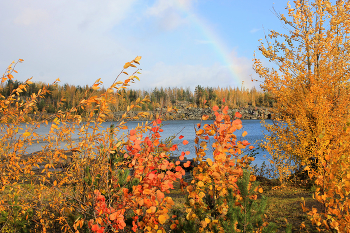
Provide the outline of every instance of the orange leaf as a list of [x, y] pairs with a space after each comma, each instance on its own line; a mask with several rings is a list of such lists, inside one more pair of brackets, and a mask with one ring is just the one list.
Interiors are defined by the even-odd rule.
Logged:
[[130, 132], [130, 136], [132, 136], [136, 134], [136, 130], [132, 129]]
[[240, 118], [242, 117], [242, 114], [238, 112], [236, 112], [235, 115], [235, 117]]
[[219, 110], [219, 107], [217, 106], [213, 106], [213, 111], [215, 111]]
[[101, 228], [96, 224], [92, 226], [91, 229], [93, 231], [97, 231]]
[[150, 175], [148, 176], [151, 181], [153, 179], [157, 176], [155, 174], [151, 173], [152, 174], [148, 174]]
[[151, 213], [155, 213], [156, 211], [156, 207], [154, 206], [152, 206], [150, 207]]
[[179, 160], [183, 160], [184, 158], [184, 152], [182, 152], [180, 158], [179, 156]]
[[189, 142], [186, 140], [184, 140], [183, 143], [183, 145], [187, 145]]
[[125, 63], [125, 64], [123, 68], [126, 69], [132, 64], [129, 62]]
[[247, 133], [245, 130], [242, 134], [242, 137], [244, 137], [248, 134]]
[[192, 162], [188, 161], [186, 163], [185, 162], [183, 166], [185, 167], [189, 167], [191, 163]]
[[208, 120], [209, 116], [207, 115], [203, 115], [202, 118], [202, 120]]
[[98, 90], [100, 88], [99, 85], [100, 84], [94, 84], [92, 87], [93, 90]]
[[117, 219], [118, 212], [115, 212], [110, 215], [110, 220], [113, 221], [116, 219]]
[[164, 193], [159, 190], [157, 190], [157, 197], [160, 202], [162, 199], [164, 199]]
[[169, 227], [173, 230], [176, 229], [177, 225], [175, 224], [173, 224]]
[[250, 144], [247, 140], [243, 140], [242, 143], [244, 146], [250, 145]]

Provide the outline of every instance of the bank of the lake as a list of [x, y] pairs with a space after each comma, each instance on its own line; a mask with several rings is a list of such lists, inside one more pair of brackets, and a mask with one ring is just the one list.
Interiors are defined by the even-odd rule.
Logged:
[[[139, 118], [142, 120], [146, 120], [153, 119], [156, 114], [162, 115], [164, 119], [169, 120], [200, 120], [203, 115], [208, 115], [210, 119], [214, 119], [214, 112], [209, 108], [180, 107], [170, 112], [169, 113], [167, 108], [157, 108], [153, 111], [129, 111], [126, 116], [131, 118], [137, 116], [141, 112], [147, 112], [149, 117]], [[257, 107], [249, 106], [247, 107], [237, 108], [228, 110], [228, 115], [233, 115], [237, 112], [239, 112], [243, 115], [241, 119], [245, 120], [249, 119], [256, 120], [268, 119], [272, 119], [271, 109], [264, 107]], [[125, 111], [121, 111], [117, 112], [114, 112], [114, 119], [117, 120], [121, 119]]]

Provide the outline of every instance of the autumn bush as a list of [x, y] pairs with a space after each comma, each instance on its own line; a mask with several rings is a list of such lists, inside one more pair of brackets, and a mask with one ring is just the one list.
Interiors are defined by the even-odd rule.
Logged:
[[[1, 213], [3, 213], [2, 230], [10, 227], [11, 219], [18, 219], [16, 224], [20, 224], [20, 219], [30, 219], [34, 226], [32, 230], [39, 232], [72, 232], [93, 230], [98, 232], [100, 228], [113, 229], [123, 229], [127, 227], [124, 220], [133, 219], [130, 229], [154, 227], [154, 220], [159, 221], [159, 230], [169, 220], [168, 209], [172, 202], [171, 198], [163, 196], [172, 186], [174, 181], [182, 176], [184, 169], [167, 160], [169, 152], [177, 149], [176, 144], [169, 149], [166, 144], [160, 144], [160, 127], [161, 121], [158, 116], [153, 122], [131, 129], [125, 137], [117, 135], [120, 130], [126, 130], [126, 112], [118, 125], [105, 129], [100, 125], [111, 116], [110, 106], [115, 100], [113, 92], [127, 87], [136, 77], [137, 70], [123, 82], [115, 80], [111, 87], [99, 96], [93, 95], [103, 82], [97, 80], [86, 93], [79, 105], [65, 112], [59, 111], [53, 115], [47, 115], [43, 112], [38, 112], [36, 105], [49, 91], [49, 86], [42, 89], [25, 99], [20, 96], [32, 82], [28, 80], [14, 89], [9, 96], [1, 96], [1, 131], [2, 135], [1, 146]], [[15, 67], [21, 60], [13, 62], [8, 68], [2, 78], [2, 82], [13, 79], [13, 73], [17, 73]], [[29, 145], [45, 142], [41, 151], [29, 155], [25, 152]], [[141, 57], [125, 64], [124, 69], [118, 77], [122, 75], [128, 67], [136, 67]], [[128, 107], [127, 111], [148, 102], [147, 98], [142, 100], [137, 99], [134, 104]], [[47, 135], [40, 135], [34, 130], [45, 126], [51, 128]], [[13, 214], [14, 200], [21, 211]], [[73, 135], [78, 135], [79, 140], [74, 139]], [[144, 136], [148, 132], [149, 136]]]
[[350, 232], [349, 205], [349, 162], [348, 157], [349, 151], [347, 123], [349, 119], [350, 94], [349, 89], [349, 74], [350, 52], [349, 35], [350, 1], [341, 1], [317, 0], [313, 1], [295, 0], [293, 6], [288, 3], [286, 15], [275, 13], [287, 30], [283, 33], [271, 30], [259, 48], [263, 56], [267, 58], [272, 63], [271, 67], [265, 67], [259, 59], [255, 59], [254, 69], [264, 80], [261, 87], [271, 95], [275, 102], [272, 110], [275, 117], [272, 125], [264, 124], [267, 130], [266, 141], [263, 145], [272, 156], [271, 162], [275, 165], [277, 174], [283, 182], [292, 172], [308, 171], [310, 179], [315, 182], [316, 188], [315, 198], [324, 206], [321, 211], [313, 207], [309, 214], [317, 228], [322, 225], [330, 230], [338, 232]]
[[[178, 150], [178, 145], [171, 143], [171, 139], [161, 141], [162, 123], [161, 116], [155, 115], [154, 120], [140, 124], [135, 129], [128, 129], [125, 123], [129, 120], [135, 120], [148, 114], [143, 112], [132, 118], [127, 117], [128, 112], [149, 102], [148, 98], [138, 99], [128, 107], [121, 121], [106, 128], [101, 124], [112, 117], [111, 107], [115, 102], [115, 91], [127, 88], [137, 78], [138, 68], [130, 75], [125, 71], [131, 67], [136, 68], [141, 57], [137, 57], [126, 65], [111, 86], [104, 92], [97, 92], [102, 83], [99, 78], [86, 93], [78, 105], [66, 111], [59, 111], [53, 114], [47, 114], [44, 108], [39, 109], [38, 105], [50, 92], [50, 85], [44, 87], [29, 97], [23, 95], [32, 82], [29, 78], [6, 96], [0, 96], [1, 134], [2, 138], [0, 142], [1, 172], [0, 226], [3, 232], [164, 232], [171, 230], [177, 231], [182, 229], [181, 218], [172, 212], [173, 200], [167, 195], [177, 182], [186, 185], [182, 177], [186, 174], [183, 168], [191, 165], [189, 160], [180, 167], [180, 162], [189, 152], [182, 152], [177, 161], [173, 161], [169, 158]], [[238, 112], [234, 121], [227, 115], [228, 107], [223, 107], [220, 114], [216, 105], [213, 109], [217, 118], [212, 125], [197, 125], [196, 150], [198, 167], [193, 170], [193, 179], [187, 189], [189, 199], [186, 221], [191, 220], [201, 229], [221, 229], [220, 222], [226, 218], [228, 203], [224, 196], [233, 193], [239, 198], [239, 192], [236, 182], [243, 173], [242, 169], [252, 158], [241, 155], [241, 150], [250, 144], [245, 140], [236, 142], [235, 131], [242, 128], [241, 116]], [[9, 65], [2, 79], [2, 83], [14, 78], [15, 68], [23, 59]], [[206, 157], [207, 143], [212, 135], [215, 141], [213, 145], [213, 160]], [[43, 145], [40, 151], [28, 154], [28, 147], [39, 143]], [[42, 127], [48, 127], [49, 132], [41, 136], [36, 130]], [[123, 75], [128, 75], [124, 81], [117, 81]], [[65, 100], [63, 97], [58, 105], [64, 104]], [[183, 144], [187, 144], [188, 140], [183, 140]], [[197, 213], [206, 210], [202, 215]], [[56, 85], [58, 80], [51, 85]], [[248, 133], [244, 132], [243, 137]]]
[[[254, 214], [246, 211], [251, 208], [251, 202], [248, 206], [249, 199], [253, 203], [257, 198], [256, 192], [262, 193], [263, 191], [257, 183], [253, 185], [250, 183], [256, 180], [255, 176], [245, 173], [244, 185], [238, 182], [243, 174], [243, 170], [254, 158], [241, 153], [250, 143], [246, 140], [237, 140], [237, 136], [233, 133], [243, 128], [242, 127], [241, 114], [237, 112], [233, 120], [228, 114], [228, 107], [226, 106], [221, 109], [214, 105], [213, 110], [216, 117], [213, 124], [206, 124], [198, 123], [196, 127], [196, 157], [195, 161], [199, 164], [194, 169], [192, 173], [193, 178], [191, 182], [187, 187], [188, 196], [185, 215], [180, 219], [180, 223], [178, 228], [179, 232], [255, 232], [262, 231], [269, 223], [265, 223], [261, 217], [264, 211], [264, 207], [260, 206], [260, 221], [251, 223], [249, 219], [254, 219]], [[244, 131], [242, 137], [246, 136], [248, 132]], [[208, 119], [208, 116], [204, 115], [203, 120]], [[212, 142], [212, 148], [207, 145]], [[245, 191], [249, 190], [249, 196]], [[243, 214], [245, 218], [240, 218]], [[209, 158], [212, 154], [213, 159]], [[249, 149], [253, 148], [251, 145]]]

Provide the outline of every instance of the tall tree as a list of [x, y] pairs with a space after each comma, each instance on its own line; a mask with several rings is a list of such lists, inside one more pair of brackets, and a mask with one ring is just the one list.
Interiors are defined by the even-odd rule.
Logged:
[[[272, 63], [274, 68], [265, 68], [259, 59], [255, 58], [254, 69], [264, 81], [261, 87], [270, 94], [275, 102], [273, 110], [275, 120], [272, 125], [264, 124], [269, 133], [265, 146], [272, 156], [280, 176], [285, 176], [293, 169], [324, 159], [325, 153], [319, 153], [322, 148], [333, 148], [337, 146], [335, 142], [342, 136], [343, 129], [349, 116], [348, 108], [350, 103], [349, 86], [350, 43], [349, 39], [350, 27], [350, 1], [338, 1], [334, 4], [328, 0], [317, 0], [313, 1], [301, 0], [296, 0], [293, 7], [288, 4], [288, 17], [282, 14], [275, 13], [285, 26], [287, 30], [286, 34], [271, 30], [265, 38], [267, 43], [262, 42], [258, 50]], [[292, 165], [286, 170], [287, 164]]]

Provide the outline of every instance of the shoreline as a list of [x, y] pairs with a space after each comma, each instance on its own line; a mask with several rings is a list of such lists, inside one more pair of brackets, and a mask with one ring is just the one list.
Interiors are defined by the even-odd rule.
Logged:
[[[136, 121], [150, 120], [154, 119], [154, 116], [163, 114], [163, 120], [184, 120], [182, 121], [191, 120], [201, 120], [203, 115], [207, 115], [209, 116], [208, 120], [214, 120], [215, 118], [214, 112], [209, 108], [195, 108], [190, 107], [186, 108], [181, 108], [171, 112], [167, 112], [167, 108], [157, 108], [153, 111], [131, 111], [127, 112], [126, 117], [130, 118], [134, 118], [141, 112], [145, 112], [150, 115], [147, 117], [140, 118]], [[238, 112], [242, 114], [241, 120], [260, 120], [273, 119], [273, 117], [270, 108], [262, 107], [253, 107], [249, 106], [251, 107], [230, 109], [228, 111], [228, 115], [234, 116], [235, 113]], [[114, 116], [112, 121], [117, 121], [121, 119], [125, 111], [120, 111], [112, 113]]]

